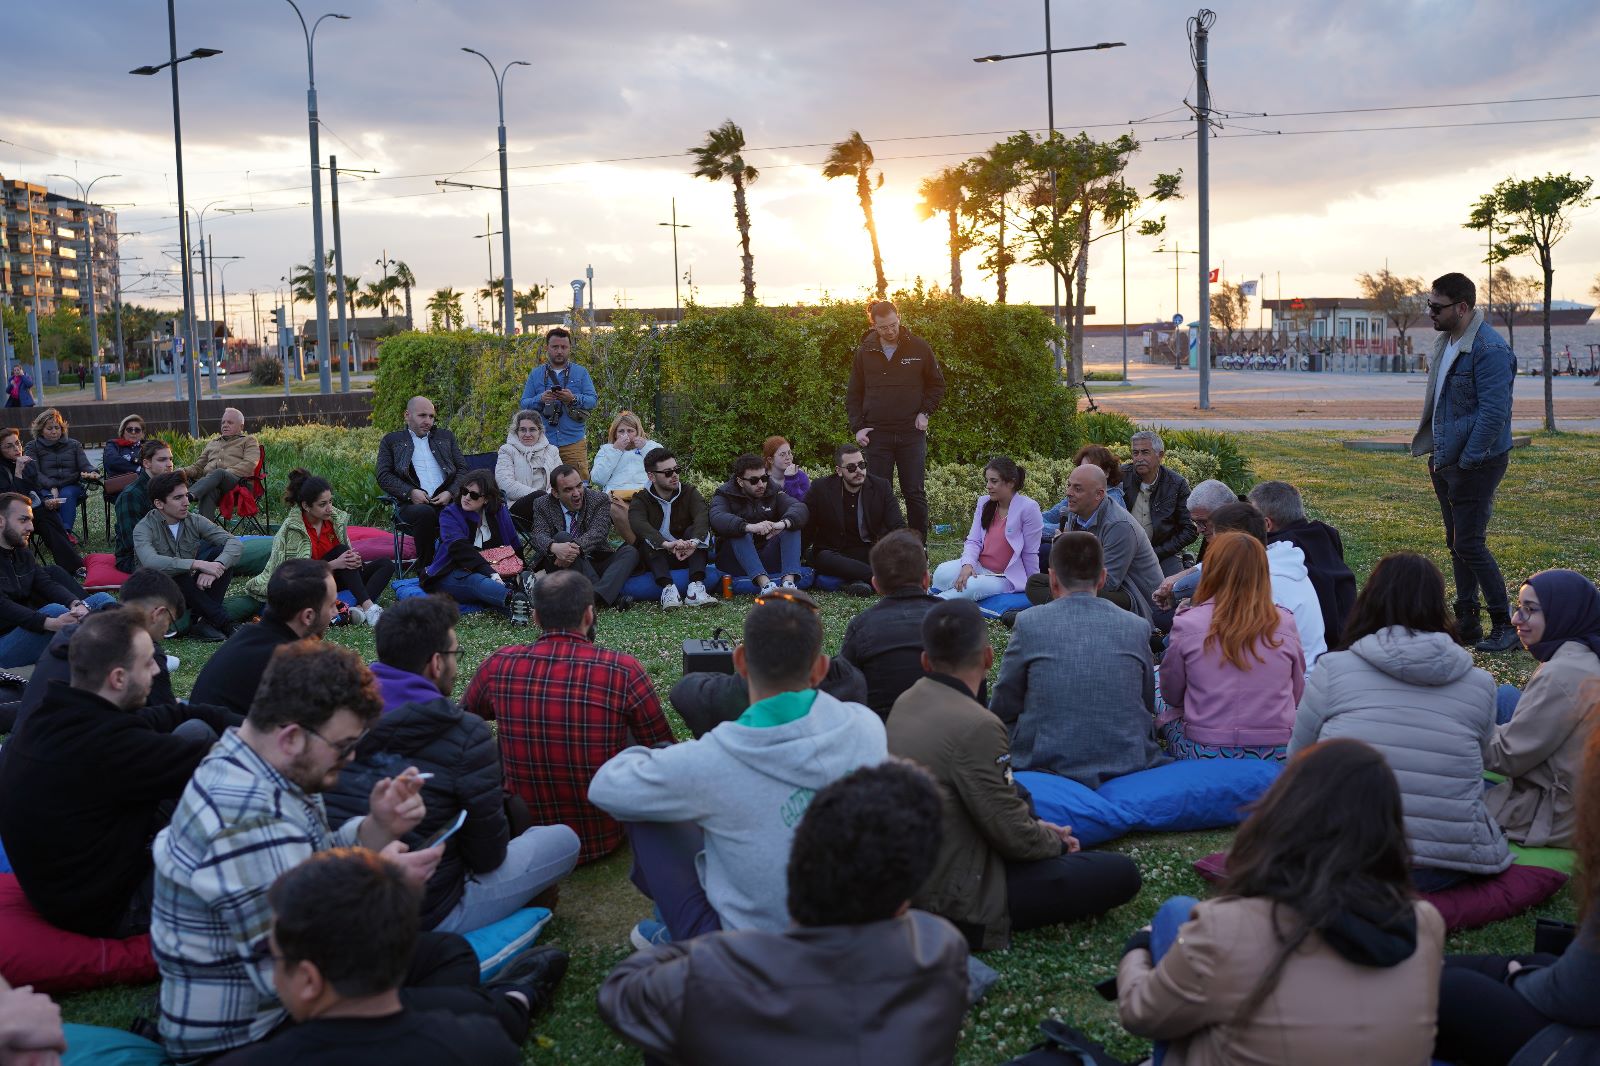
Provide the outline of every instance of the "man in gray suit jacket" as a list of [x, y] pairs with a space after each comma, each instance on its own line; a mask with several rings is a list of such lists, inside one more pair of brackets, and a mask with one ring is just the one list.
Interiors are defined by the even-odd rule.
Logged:
[[[1067, 531], [1087, 531], [1100, 541], [1106, 580], [1098, 595], [1151, 623], [1155, 610], [1151, 596], [1165, 578], [1160, 563], [1145, 531], [1126, 508], [1107, 496], [1105, 472], [1095, 465], [1085, 463], [1071, 473], [1067, 488]], [[1049, 602], [1053, 595], [1053, 588], [1045, 574], [1029, 577], [1026, 589], [1029, 600], [1036, 605]]]
[[1154, 724], [1155, 681], [1148, 623], [1098, 595], [1106, 580], [1101, 541], [1087, 532], [1065, 532], [1052, 545], [1048, 580], [1054, 601], [1018, 616], [990, 701], [990, 710], [1011, 729], [1011, 754], [1013, 769], [1050, 771], [1095, 789], [1106, 780], [1168, 762], [1157, 745]]

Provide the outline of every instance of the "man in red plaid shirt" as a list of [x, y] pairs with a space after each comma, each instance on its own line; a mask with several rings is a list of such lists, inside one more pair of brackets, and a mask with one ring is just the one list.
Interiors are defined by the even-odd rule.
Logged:
[[534, 613], [544, 635], [535, 643], [502, 647], [481, 665], [462, 699], [463, 708], [498, 723], [498, 740], [506, 785], [527, 802], [536, 824], [564, 824], [576, 830], [581, 841], [580, 864], [613, 852], [625, 836], [619, 823], [589, 803], [586, 794], [595, 771], [616, 753], [633, 744], [655, 746], [674, 740], [654, 688], [642, 665], [628, 654], [600, 647], [592, 641], [594, 589], [589, 579], [577, 571], [561, 570], [543, 577], [533, 589]]

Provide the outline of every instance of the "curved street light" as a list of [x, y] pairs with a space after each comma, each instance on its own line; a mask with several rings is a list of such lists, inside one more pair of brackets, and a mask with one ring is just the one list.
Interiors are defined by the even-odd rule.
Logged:
[[499, 114], [498, 139], [502, 217], [502, 250], [503, 266], [502, 289], [503, 328], [506, 338], [514, 336], [515, 292], [512, 281], [511, 234], [509, 223], [509, 201], [507, 145], [504, 104], [504, 78], [509, 69], [515, 66], [533, 66], [525, 61], [511, 61], [497, 72], [493, 62], [484, 53], [464, 46], [461, 51], [476, 55], [485, 61], [495, 79]]

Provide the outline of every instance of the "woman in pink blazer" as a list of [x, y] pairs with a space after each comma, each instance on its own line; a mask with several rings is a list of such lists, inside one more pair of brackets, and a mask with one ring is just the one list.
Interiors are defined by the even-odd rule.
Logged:
[[1041, 510], [1037, 502], [1022, 493], [1026, 472], [1008, 457], [994, 457], [985, 468], [986, 494], [978, 499], [973, 521], [961, 558], [940, 564], [931, 581], [941, 598], [967, 598], [977, 600], [1000, 594], [1023, 592], [1028, 576], [1038, 571], [1038, 551], [1043, 525]]

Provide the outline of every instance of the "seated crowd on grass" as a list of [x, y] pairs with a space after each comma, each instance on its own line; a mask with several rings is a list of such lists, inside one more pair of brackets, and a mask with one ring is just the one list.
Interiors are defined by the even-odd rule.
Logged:
[[[377, 455], [377, 478], [415, 542], [420, 592], [379, 607], [396, 575], [390, 559], [362, 559], [325, 478], [296, 468], [265, 569], [242, 585], [261, 617], [235, 625], [222, 605], [242, 541], [216, 520], [218, 502], [259, 467], [260, 447], [231, 408], [195, 465], [181, 469], [134, 415], [107, 446], [107, 475], [136, 474], [116, 501], [120, 597], [85, 596], [69, 551], [70, 499], [47, 484], [81, 452], [53, 412], [26, 453], [0, 433], [0, 666], [37, 665], [0, 753], [0, 839], [27, 901], [56, 928], [97, 938], [148, 935], [161, 980], [156, 1030], [175, 1062], [512, 1062], [567, 968], [558, 947], [529, 947], [485, 984], [466, 935], [533, 905], [555, 906], [563, 878], [628, 842], [643, 915], [598, 995], [600, 1017], [654, 1062], [950, 1062], [987, 953], [1009, 947], [1013, 933], [1099, 916], [1134, 899], [1143, 880], [1133, 857], [1082, 847], [1072, 827], [1042, 819], [1012, 771], [1047, 771], [1089, 787], [1179, 761], [1252, 760], [1285, 765], [1238, 832], [1217, 899], [1173, 899], [1129, 939], [1115, 981], [1120, 1021], [1170, 1063], [1507, 1063], [1551, 1024], [1599, 1049], [1600, 739], [1587, 725], [1600, 703], [1600, 592], [1587, 576], [1547, 569], [1521, 584], [1511, 620], [1538, 666], [1523, 691], [1498, 687], [1462, 644], [1440, 569], [1409, 551], [1386, 554], [1358, 590], [1335, 528], [1309, 518], [1293, 484], [1262, 481], [1244, 499], [1216, 480], [1193, 487], [1165, 465], [1159, 435], [1136, 433], [1126, 467], [1097, 445], [1080, 451], [1063, 500], [1047, 511], [1025, 494], [1027, 471], [1003, 455], [989, 460], [960, 556], [933, 568], [888, 479], [869, 474], [859, 441], [836, 447], [833, 474], [810, 481], [782, 436], [738, 458], [709, 501], [684, 480], [684, 462], [628, 411], [617, 415], [592, 466], [568, 423], [595, 405], [586, 373], [566, 362], [527, 389], [493, 469], [471, 469], [426, 397], [415, 397]], [[1442, 916], [1423, 895], [1486, 881], [1512, 864], [1511, 844], [1577, 849], [1583, 926], [1563, 955], [1446, 957]], [[662, 608], [715, 605], [710, 566], [757, 586], [728, 674], [686, 674], [669, 697], [695, 736], [678, 742], [644, 665], [595, 641], [596, 611], [628, 608], [627, 579], [650, 574]], [[525, 596], [539, 637], [493, 651], [456, 699], [461, 607], [506, 611]], [[56, 1007], [37, 992], [0, 985], [0, 1054], [68, 1050]], [[855, 615], [830, 659], [809, 571], [876, 602]], [[178, 638], [222, 641], [185, 700], [174, 693], [163, 643]], [[376, 662], [321, 637], [337, 619], [373, 627]], [[992, 686], [991, 622], [1002, 612], [1012, 631]], [[41, 566], [27, 545], [38, 530], [58, 565]]]

